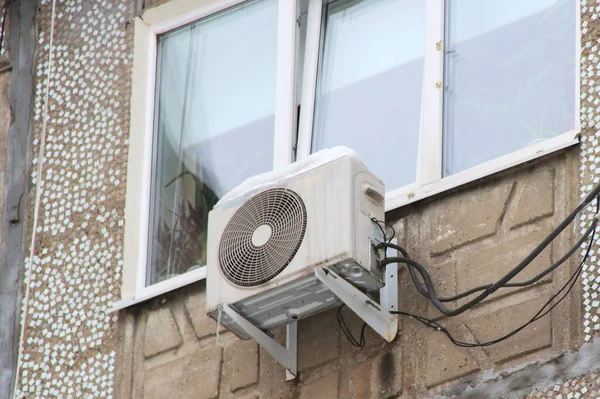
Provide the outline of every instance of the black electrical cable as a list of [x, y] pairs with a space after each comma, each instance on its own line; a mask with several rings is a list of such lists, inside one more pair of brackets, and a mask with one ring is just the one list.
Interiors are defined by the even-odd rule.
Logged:
[[410, 257], [407, 251], [402, 247], [398, 245], [387, 242], [385, 242], [379, 244], [375, 246], [375, 249], [387, 248], [391, 248], [396, 250], [400, 252], [405, 258], [410, 258]]
[[[372, 216], [371, 220], [376, 223], [383, 235], [384, 239], [384, 243], [389, 243], [392, 241], [396, 234], [396, 232], [393, 226], [384, 221], [382, 221], [373, 217]], [[387, 235], [383, 228], [381, 227], [381, 223], [382, 224], [392, 230], [392, 234], [390, 238], [388, 239], [387, 240]]]
[[[503, 336], [493, 340], [481, 343], [473, 343], [460, 341], [454, 338], [450, 332], [443, 326], [437, 322], [420, 316], [401, 311], [393, 311], [389, 313], [402, 315], [414, 318], [418, 321], [427, 326], [435, 329], [444, 333], [455, 345], [463, 347], [483, 347], [495, 344], [505, 340], [515, 335], [531, 324], [545, 316], [557, 306], [561, 302], [566, 298], [573, 288], [583, 270], [583, 266], [588, 257], [595, 238], [595, 227], [593, 230], [585, 253], [578, 267], [561, 289], [550, 298], [530, 320], [519, 327]], [[551, 302], [559, 296], [568, 286], [567, 291], [553, 304], [547, 309]], [[596, 220], [592, 225], [596, 226]]]
[[[580, 247], [592, 233], [595, 226], [594, 224], [587, 229], [575, 245], [569, 249], [566, 254], [553, 264], [537, 275], [528, 280], [516, 283], [507, 283], [502, 288], [526, 287], [533, 284], [560, 266], [577, 251]], [[476, 287], [464, 292], [451, 297], [438, 297], [440, 302], [450, 302], [458, 300], [484, 290], [491, 286], [493, 284], [488, 284], [482, 286]], [[413, 267], [409, 266], [408, 269], [412, 280], [416, 288], [423, 296], [428, 297], [427, 291], [418, 280]], [[379, 246], [395, 249], [403, 253], [404, 257], [408, 257], [404, 249], [396, 245], [387, 243], [383, 243]]]
[[475, 306], [496, 291], [504, 286], [527, 266], [570, 224], [578, 213], [588, 205], [593, 199], [597, 197], [600, 190], [599, 184], [571, 213], [521, 262], [504, 276], [494, 283], [486, 287], [482, 293], [465, 304], [456, 309], [450, 310], [441, 302], [437, 296], [432, 282], [425, 268], [417, 262], [409, 258], [403, 258], [397, 257], [384, 259], [380, 263], [381, 267], [391, 263], [403, 263], [415, 269], [422, 277], [427, 289], [426, 294], [429, 299], [440, 312], [447, 316], [453, 316], [458, 315]]
[[[438, 298], [435, 292], [435, 288], [427, 271], [419, 262], [410, 259], [408, 252], [401, 247], [390, 243], [395, 235], [395, 231], [392, 226], [393, 235], [389, 240], [380, 223], [385, 223], [373, 218], [381, 230], [384, 237], [384, 243], [379, 244], [376, 248], [392, 248], [401, 252], [404, 257], [387, 258], [380, 262], [380, 267], [393, 263], [403, 263], [407, 265], [414, 283], [421, 294], [427, 296], [441, 312], [449, 316], [459, 314], [475, 306], [488, 296], [500, 288], [519, 287], [531, 285], [563, 264], [585, 241], [589, 237], [590, 239], [585, 253], [578, 267], [561, 289], [552, 296], [529, 321], [518, 328], [501, 337], [494, 340], [482, 343], [470, 343], [456, 340], [445, 327], [435, 321], [416, 315], [401, 311], [392, 311], [391, 313], [412, 317], [425, 325], [445, 333], [454, 344], [465, 347], [473, 347], [488, 346], [500, 342], [513, 336], [528, 326], [546, 315], [569, 295], [582, 272], [584, 264], [588, 257], [595, 238], [596, 229], [600, 212], [600, 185], [593, 189], [563, 221], [521, 262], [508, 273], [496, 282], [485, 286], [480, 286], [453, 297], [443, 298]], [[596, 215], [592, 223], [575, 245], [560, 259], [552, 265], [531, 279], [516, 283], [508, 283], [519, 273], [555, 239], [594, 198], [596, 199]], [[361, 347], [365, 345], [364, 334], [367, 323], [363, 324], [359, 340], [355, 339], [343, 319], [342, 311], [343, 305], [338, 310], [338, 322], [344, 333], [353, 345]], [[480, 291], [485, 291], [476, 298], [455, 310], [448, 311], [441, 302], [448, 302], [463, 298]], [[415, 271], [421, 276], [426, 287], [422, 286], [417, 277]], [[562, 295], [553, 305], [552, 302], [562, 294]]]
[[[516, 329], [496, 339], [481, 343], [475, 343], [460, 341], [454, 338], [450, 332], [443, 326], [437, 322], [424, 317], [401, 311], [393, 311], [390, 313], [411, 317], [425, 325], [435, 329], [444, 333], [455, 345], [463, 347], [483, 347], [495, 344], [505, 340], [515, 335], [533, 323], [546, 315], [565, 299], [572, 290], [580, 275], [583, 269], [583, 266], [588, 257], [595, 239], [595, 232], [598, 220], [594, 219], [591, 226], [583, 236], [589, 237], [589, 240], [586, 251], [578, 267], [561, 289], [551, 296], [550, 298], [531, 319]], [[352, 345], [359, 347], [364, 347], [365, 343], [364, 332], [365, 334], [366, 322], [362, 328], [359, 341], [353, 337], [343, 319], [341, 312], [343, 305], [338, 310], [338, 321], [342, 327], [342, 330]], [[550, 305], [566, 288], [567, 290], [554, 304]], [[600, 201], [596, 206], [600, 208]], [[578, 244], [583, 241], [579, 239]], [[572, 254], [575, 251], [568, 251]], [[579, 246], [574, 248], [580, 248], [580, 244]]]
[[358, 347], [364, 347], [366, 343], [365, 334], [367, 323], [364, 323], [361, 329], [360, 335], [358, 340], [354, 337], [346, 323], [343, 317], [342, 311], [345, 305], [346, 304], [342, 304], [338, 309], [336, 315], [338, 323], [342, 331], [348, 340], [353, 346]]

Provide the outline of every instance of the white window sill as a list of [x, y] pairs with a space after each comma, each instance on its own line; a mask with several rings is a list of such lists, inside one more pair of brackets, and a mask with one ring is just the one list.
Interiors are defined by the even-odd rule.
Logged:
[[[579, 134], [575, 132], [569, 132], [545, 141], [522, 149], [440, 180], [418, 187], [414, 184], [400, 189], [389, 192], [386, 196], [386, 212], [390, 211], [476, 180], [544, 156], [579, 143]], [[205, 266], [198, 269], [142, 289], [137, 296], [123, 299], [113, 303], [107, 312], [114, 312], [143, 302], [206, 278], [207, 271]]]
[[536, 144], [527, 147], [471, 168], [430, 183], [421, 185], [414, 184], [386, 193], [385, 211], [387, 212], [457, 187], [462, 185], [510, 168], [515, 166], [544, 156], [579, 143], [579, 130], [565, 133]]
[[129, 298], [125, 298], [119, 301], [113, 303], [107, 312], [114, 312], [149, 300], [161, 295], [175, 290], [198, 281], [205, 279], [207, 274], [207, 270], [206, 265], [195, 270], [153, 285], [140, 290], [139, 295]]

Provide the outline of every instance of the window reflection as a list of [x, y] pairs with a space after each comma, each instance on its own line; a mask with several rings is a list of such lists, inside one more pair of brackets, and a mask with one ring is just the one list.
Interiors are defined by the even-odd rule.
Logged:
[[250, 176], [270, 170], [273, 163], [273, 152], [277, 27], [277, 0], [262, 0], [252, 2], [161, 36], [158, 41], [158, 57], [153, 166], [148, 253], [147, 286], [206, 264], [206, 238], [208, 213], [221, 196]]
[[443, 176], [449, 175], [574, 129], [577, 116], [575, 112], [576, 74], [576, 7], [573, 0], [508, 0], [499, 2], [492, 0], [448, 0], [446, 4], [446, 35], [444, 119], [444, 155]]
[[325, 15], [325, 32], [318, 81], [313, 139], [313, 151], [337, 145], [345, 145], [358, 151], [366, 165], [385, 182], [387, 191], [415, 182], [420, 119], [421, 97], [424, 61], [425, 19], [425, 0], [385, 0], [345, 1], [341, 0], [327, 4]]

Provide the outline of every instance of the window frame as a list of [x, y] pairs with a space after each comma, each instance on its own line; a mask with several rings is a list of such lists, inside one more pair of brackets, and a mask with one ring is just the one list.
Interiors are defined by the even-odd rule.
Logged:
[[[417, 170], [415, 182], [386, 192], [385, 210], [390, 211], [420, 200], [543, 156], [578, 143], [581, 130], [580, 113], [580, 56], [581, 46], [580, 5], [578, 1], [574, 1], [576, 19], [575, 62], [575, 128], [539, 143], [526, 147], [445, 177], [442, 176], [443, 158], [444, 51], [445, 37], [445, 5], [447, 0], [425, 0], [426, 4], [426, 12], [424, 69], [421, 108], [421, 121], [418, 141]], [[305, 60], [310, 59], [310, 65], [305, 65], [302, 92], [302, 101], [298, 137], [297, 161], [311, 154], [312, 132], [319, 59], [324, 26], [322, 16], [327, 0], [309, 0]], [[313, 60], [313, 54], [317, 59]]]
[[[135, 18], [134, 47], [130, 132], [125, 216], [124, 259], [122, 296], [123, 300], [113, 306], [114, 310], [142, 301], [205, 278], [206, 266], [146, 287], [150, 207], [152, 156], [154, 129], [154, 117], [157, 63], [158, 36], [247, 2], [249, 0], [196, 0], [185, 2], [170, 1], [145, 12], [141, 18]], [[278, 4], [276, 100], [275, 109], [273, 169], [280, 168], [291, 163], [293, 158], [293, 142], [296, 113], [295, 109], [296, 19], [297, 11], [295, 2], [287, 0], [276, 0]]]
[[[154, 125], [154, 105], [157, 57], [157, 36], [252, 0], [172, 0], [148, 10], [135, 19], [129, 146], [125, 219], [122, 300], [114, 304], [112, 310], [117, 310], [206, 278], [206, 266], [149, 286], [145, 285], [146, 281], [149, 215]], [[445, 0], [426, 0], [425, 52], [416, 182], [387, 192], [385, 210], [389, 211], [548, 154], [578, 143], [581, 126], [580, 117], [580, 68], [576, 66], [575, 129], [449, 176], [442, 177], [443, 130], [444, 14]], [[299, 1], [278, 0], [276, 93], [273, 167], [277, 169], [310, 155], [317, 79], [323, 30], [323, 13], [327, 0], [309, 0], [304, 65], [297, 65]], [[576, 65], [580, 65], [581, 38], [580, 5], [576, 0]], [[302, 90], [301, 107], [297, 130], [296, 125], [297, 114], [296, 90]], [[296, 71], [303, 67], [303, 87], [296, 87]]]

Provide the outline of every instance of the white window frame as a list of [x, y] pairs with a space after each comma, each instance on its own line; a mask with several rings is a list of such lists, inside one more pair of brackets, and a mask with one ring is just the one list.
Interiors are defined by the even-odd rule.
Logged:
[[[132, 85], [131, 114], [125, 219], [124, 256], [122, 295], [123, 300], [113, 305], [113, 311], [206, 278], [206, 266], [146, 287], [149, 226], [153, 135], [154, 131], [154, 105], [157, 57], [157, 39], [159, 35], [243, 3], [248, 0], [199, 0], [177, 1], [173, 0], [151, 9], [135, 20], [133, 72]], [[280, 168], [292, 162], [295, 119], [295, 95], [296, 1], [278, 0], [276, 103], [275, 107], [273, 169]]]
[[[112, 310], [120, 309], [206, 278], [206, 266], [146, 287], [147, 256], [153, 136], [154, 132], [154, 104], [158, 35], [243, 3], [249, 0], [173, 0], [146, 11], [135, 22], [130, 133], [126, 200], [122, 300], [115, 303]], [[446, 177], [442, 177], [442, 124], [443, 114], [444, 10], [445, 0], [426, 0], [426, 42], [416, 182], [386, 193], [386, 212], [548, 154], [579, 142], [580, 122], [577, 116], [575, 129], [552, 138]], [[274, 169], [282, 167], [294, 161], [294, 145], [297, 137], [296, 161], [310, 155], [317, 79], [323, 23], [322, 14], [326, 0], [309, 0], [304, 66], [297, 66], [296, 62], [299, 4], [294, 0], [278, 0], [276, 103], [275, 108]], [[303, 69], [302, 99], [298, 130], [296, 133], [296, 67]], [[575, 113], [579, 116], [580, 94], [579, 68], [576, 69]], [[576, 49], [580, 50], [580, 4], [576, 1], [577, 30]], [[580, 61], [580, 52], [576, 51], [576, 66]]]
[[[443, 93], [445, 0], [424, 0], [426, 4], [426, 14], [424, 68], [416, 178], [414, 183], [386, 192], [386, 212], [484, 177], [543, 156], [578, 143], [581, 129], [580, 124], [580, 6], [579, 1], [574, 1], [576, 17], [576, 70], [575, 77], [576, 81], [575, 100], [575, 125], [574, 129], [554, 137], [445, 177], [442, 176], [443, 130]], [[302, 159], [311, 153], [312, 128], [318, 68], [318, 60], [323, 26], [322, 21], [323, 6], [327, 0], [309, 0], [304, 72], [297, 159]]]

